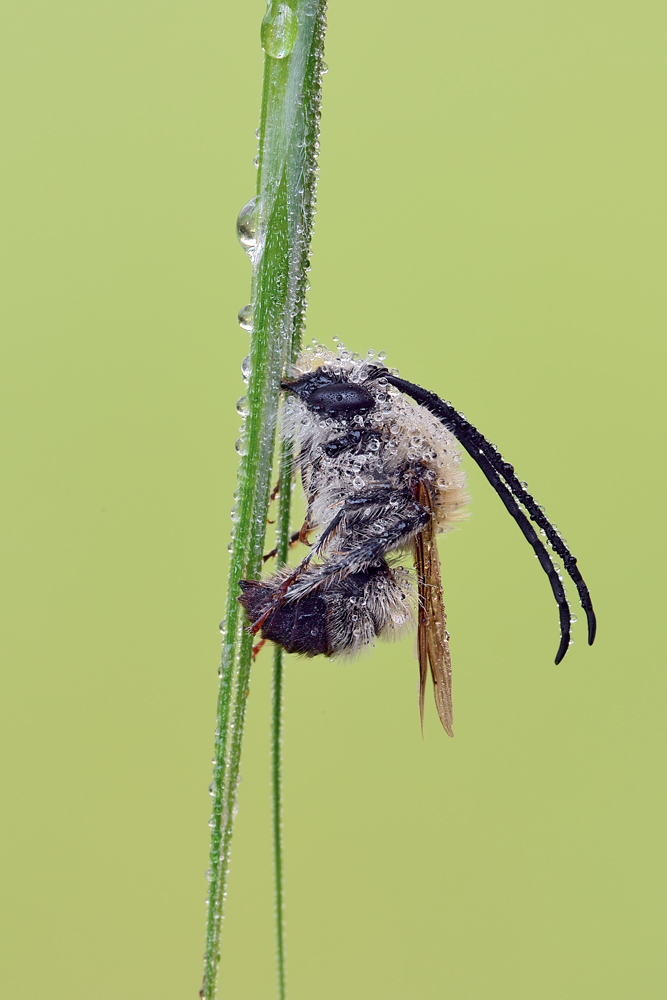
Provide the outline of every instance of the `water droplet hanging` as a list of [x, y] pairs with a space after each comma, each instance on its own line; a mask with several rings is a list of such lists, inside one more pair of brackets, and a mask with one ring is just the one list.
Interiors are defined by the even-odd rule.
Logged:
[[276, 59], [284, 59], [291, 53], [296, 40], [298, 29], [298, 24], [296, 16], [289, 4], [273, 0], [270, 3], [262, 22], [260, 35], [262, 47], [267, 55]]

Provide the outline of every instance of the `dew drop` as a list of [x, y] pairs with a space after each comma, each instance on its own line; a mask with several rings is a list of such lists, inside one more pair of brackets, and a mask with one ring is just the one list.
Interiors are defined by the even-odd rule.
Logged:
[[383, 351], [379, 351], [377, 355], [378, 361], [382, 361], [386, 360], [387, 354], [387, 352]]
[[236, 406], [236, 410], [238, 414], [244, 418], [248, 415], [249, 411], [249, 404], [248, 397], [244, 395], [237, 400]]
[[250, 357], [246, 356], [243, 361], [241, 365], [241, 371], [243, 379], [247, 383], [249, 379], [252, 370]]
[[278, 0], [271, 0], [261, 25], [261, 40], [262, 48], [268, 56], [277, 59], [283, 59], [291, 53], [297, 36], [298, 25], [296, 15], [289, 5]]
[[238, 323], [242, 330], [249, 333], [253, 333], [253, 312], [252, 305], [248, 304], [241, 309], [238, 314]]
[[235, 449], [238, 454], [242, 456], [247, 454], [247, 448], [245, 440], [243, 437], [237, 439], [235, 443]]
[[257, 245], [257, 206], [258, 196], [255, 196], [246, 203], [241, 210], [238, 216], [237, 223], [237, 235], [241, 245], [247, 253], [251, 254]]
[[253, 164], [256, 170], [259, 166], [259, 155], [256, 155], [253, 159]]
[[327, 64], [324, 60], [322, 60], [321, 65], [321, 71], [322, 75], [323, 75], [329, 72], [329, 68]]

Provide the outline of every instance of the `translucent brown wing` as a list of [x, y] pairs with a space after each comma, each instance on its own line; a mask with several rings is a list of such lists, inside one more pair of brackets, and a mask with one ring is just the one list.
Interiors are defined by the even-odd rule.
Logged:
[[[415, 567], [418, 579], [418, 651], [420, 674], [420, 690], [419, 701], [421, 722], [423, 731], [425, 689], [428, 665], [432, 676], [436, 706], [441, 723], [449, 736], [453, 736], [452, 684], [450, 651], [440, 573], [439, 559], [433, 517], [423, 530], [416, 536], [414, 544]], [[418, 488], [418, 502], [428, 510], [433, 512], [432, 496], [427, 483], [421, 482]]]

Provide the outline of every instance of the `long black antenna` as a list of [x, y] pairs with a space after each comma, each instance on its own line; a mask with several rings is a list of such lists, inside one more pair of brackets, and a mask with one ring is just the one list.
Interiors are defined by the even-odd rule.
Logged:
[[512, 465], [505, 461], [495, 447], [471, 424], [448, 403], [423, 388], [391, 374], [385, 369], [378, 368], [373, 374], [373, 379], [381, 377], [433, 413], [457, 439], [478, 465], [531, 545], [550, 581], [560, 614], [561, 641], [555, 662], [560, 663], [568, 648], [570, 633], [570, 613], [562, 583], [549, 555], [518, 504], [523, 504], [530, 518], [543, 530], [553, 549], [561, 558], [568, 574], [576, 585], [581, 604], [587, 616], [589, 645], [593, 643], [596, 632], [596, 620], [589, 592], [577, 565], [577, 561], [554, 526], [549, 521], [544, 512], [516, 476]]

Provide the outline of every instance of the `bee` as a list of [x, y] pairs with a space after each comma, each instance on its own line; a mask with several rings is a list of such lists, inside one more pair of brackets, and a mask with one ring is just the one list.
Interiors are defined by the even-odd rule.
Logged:
[[[547, 576], [559, 610], [561, 640], [555, 660], [560, 663], [570, 644], [571, 613], [560, 574], [533, 524], [541, 531], [574, 583], [587, 618], [589, 645], [595, 640], [596, 622], [589, 592], [573, 557], [561, 536], [498, 450], [449, 403], [403, 378], [383, 364], [383, 356], [360, 359], [340, 346], [336, 354], [322, 347], [307, 349], [284, 381], [283, 433], [295, 445], [295, 471], [300, 473], [307, 506], [304, 524], [291, 540], [306, 542], [311, 531], [319, 534], [297, 568], [284, 568], [262, 580], [241, 580], [239, 600], [249, 616], [249, 632], [278, 644], [289, 653], [334, 656], [353, 654], [380, 639], [395, 639], [417, 624], [417, 650], [419, 666], [419, 710], [423, 728], [425, 689], [430, 668], [439, 719], [448, 735], [453, 735], [451, 660], [436, 538], [462, 518], [467, 498], [459, 445], [473, 458], [526, 538]], [[412, 573], [402, 562], [412, 557]]]

